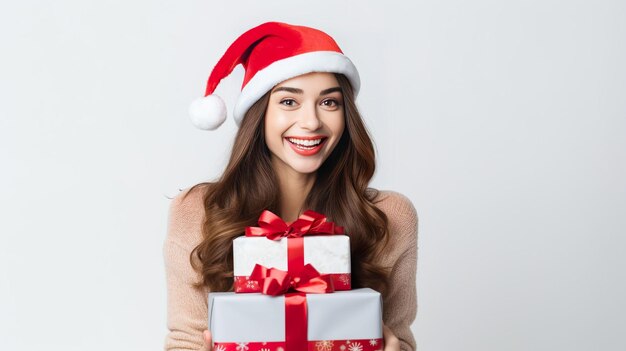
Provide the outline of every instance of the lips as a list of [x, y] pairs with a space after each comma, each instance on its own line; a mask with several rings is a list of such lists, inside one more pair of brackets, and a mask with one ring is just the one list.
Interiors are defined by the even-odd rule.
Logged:
[[327, 139], [327, 137], [322, 136], [304, 137], [300, 137], [290, 136], [284, 138], [295, 152], [301, 155], [305, 156], [309, 156], [317, 154], [321, 150]]

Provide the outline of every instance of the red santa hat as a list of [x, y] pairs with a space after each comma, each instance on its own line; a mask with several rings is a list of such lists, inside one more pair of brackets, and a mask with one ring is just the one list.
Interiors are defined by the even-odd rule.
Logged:
[[236, 39], [229, 47], [213, 69], [208, 80], [204, 97], [196, 99], [190, 106], [189, 111], [193, 124], [200, 129], [213, 130], [219, 127], [226, 119], [226, 107], [223, 100], [213, 93], [221, 80], [230, 74], [239, 63], [243, 65], [245, 73], [240, 95], [237, 100], [233, 115], [238, 127], [248, 109], [269, 90], [282, 81], [311, 72], [327, 72], [344, 74], [350, 82], [356, 98], [360, 87], [360, 79], [356, 68], [349, 58], [345, 56], [333, 38], [321, 31], [313, 28], [277, 22], [267, 22], [249, 30]]

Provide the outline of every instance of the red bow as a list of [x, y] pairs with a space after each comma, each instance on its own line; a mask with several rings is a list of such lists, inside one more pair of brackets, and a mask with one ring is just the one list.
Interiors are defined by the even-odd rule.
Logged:
[[310, 210], [305, 211], [298, 219], [289, 225], [283, 220], [275, 214], [265, 209], [261, 214], [258, 221], [259, 227], [246, 227], [246, 236], [264, 236], [271, 240], [278, 240], [283, 237], [292, 238], [301, 237], [310, 234], [344, 234], [344, 228], [340, 226], [336, 226], [333, 222], [326, 222], [327, 217], [323, 215]]
[[[256, 280], [262, 288], [262, 293], [268, 295], [275, 296], [285, 294], [285, 341], [287, 350], [307, 350], [308, 333], [307, 300], [306, 293], [327, 293], [334, 292], [334, 287], [329, 275], [322, 275], [310, 264], [305, 265], [296, 276], [292, 276], [288, 272], [273, 268], [267, 268], [256, 263], [249, 280]], [[301, 239], [290, 239], [293, 240], [303, 240]]]
[[261, 265], [256, 264], [250, 276], [249, 280], [254, 280], [258, 282], [263, 294], [274, 296], [281, 295], [291, 291], [296, 291], [306, 293], [330, 293], [334, 292], [334, 287], [329, 274], [321, 274], [310, 264], [305, 265], [298, 275], [293, 276], [286, 271], [274, 268], [267, 268]]

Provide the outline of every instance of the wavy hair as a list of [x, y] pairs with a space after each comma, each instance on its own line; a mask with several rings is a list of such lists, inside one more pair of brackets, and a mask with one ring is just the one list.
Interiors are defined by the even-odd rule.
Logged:
[[[191, 193], [196, 188], [202, 188], [205, 214], [205, 220], [202, 227], [203, 241], [191, 252], [190, 261], [195, 270], [201, 274], [202, 280], [195, 287], [207, 286], [211, 291], [233, 291], [233, 271], [232, 240], [243, 235], [247, 226], [256, 226], [260, 213], [266, 209], [279, 214], [279, 183], [270, 160], [270, 152], [266, 144], [263, 124], [271, 89], [249, 109], [243, 119], [235, 139], [229, 161], [222, 176], [216, 181], [196, 184], [187, 193]], [[335, 74], [342, 91], [344, 103], [345, 129], [336, 147], [317, 171], [316, 180], [305, 200], [304, 207], [326, 215], [330, 220], [343, 227], [350, 238], [352, 288], [369, 287], [384, 294], [388, 285], [388, 267], [382, 267], [377, 262], [389, 240], [387, 216], [373, 203], [379, 191], [367, 187], [375, 171], [375, 151], [372, 141], [355, 104], [353, 90], [347, 78], [341, 74]]]

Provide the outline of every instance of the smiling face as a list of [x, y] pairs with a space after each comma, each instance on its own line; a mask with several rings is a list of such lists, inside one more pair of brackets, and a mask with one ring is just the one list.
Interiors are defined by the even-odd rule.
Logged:
[[289, 79], [278, 84], [272, 89], [265, 115], [265, 141], [271, 153], [272, 164], [277, 172], [288, 172], [293, 171], [303, 174], [310, 174], [315, 172], [329, 156], [341, 137], [345, 126], [343, 100], [341, 89], [334, 74], [314, 72]]

